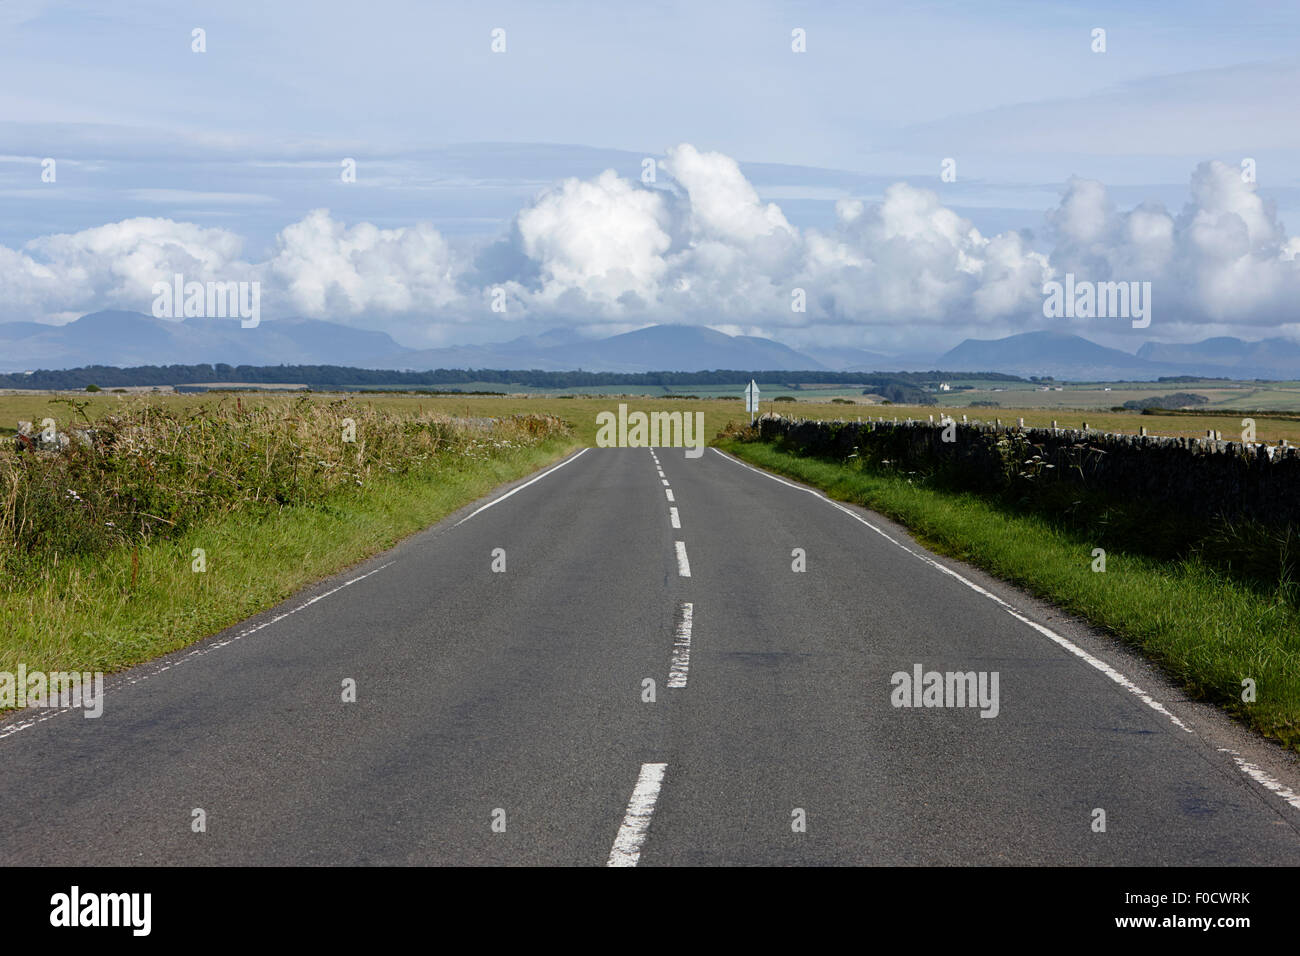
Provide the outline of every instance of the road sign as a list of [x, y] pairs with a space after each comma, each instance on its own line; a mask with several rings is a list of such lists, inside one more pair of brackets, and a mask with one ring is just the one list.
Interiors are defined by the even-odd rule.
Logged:
[[745, 391], [746, 410], [751, 413], [751, 422], [753, 418], [753, 414], [759, 410], [759, 388], [754, 380], [751, 380]]

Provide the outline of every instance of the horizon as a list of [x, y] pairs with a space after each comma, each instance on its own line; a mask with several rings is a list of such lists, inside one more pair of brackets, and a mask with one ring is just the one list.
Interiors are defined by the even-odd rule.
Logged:
[[[863, 351], [857, 361], [845, 361], [833, 352], [814, 348], [804, 352], [773, 339], [731, 335], [701, 326], [662, 324], [593, 339], [572, 339], [561, 333], [559, 345], [553, 336], [523, 337], [490, 346], [427, 350], [405, 348], [382, 332], [366, 332], [371, 358], [314, 356], [268, 361], [256, 355], [201, 357], [192, 352], [158, 361], [75, 361], [36, 367], [0, 362], [0, 379], [20, 388], [20, 377], [39, 372], [54, 376], [39, 388], [94, 385], [102, 371], [214, 368], [268, 369], [329, 368], [371, 375], [376, 385], [386, 376], [448, 373], [447, 383], [456, 383], [455, 372], [481, 372], [493, 377], [511, 373], [532, 374], [587, 374], [628, 380], [647, 375], [704, 375], [719, 372], [780, 374], [790, 381], [816, 381], [820, 374], [838, 381], [852, 375], [880, 376], [943, 373], [940, 377], [975, 378], [990, 374], [1025, 380], [1041, 378], [1088, 383], [1184, 379], [1283, 382], [1300, 380], [1300, 351], [1277, 356], [1277, 340], [1208, 339], [1185, 346], [1147, 338], [1135, 353], [1110, 348], [1068, 331], [1045, 329], [994, 339], [971, 338], [942, 353], [893, 355]], [[127, 328], [94, 320], [162, 321], [137, 312], [107, 310], [86, 315], [58, 329], [76, 332], [82, 319], [91, 320], [90, 329], [107, 329], [113, 337], [130, 336]], [[175, 319], [173, 324], [210, 332], [215, 322], [236, 338], [242, 325], [237, 318], [215, 319]], [[345, 328], [324, 321], [299, 317], [270, 321], [271, 332], [279, 322], [288, 330], [302, 326], [342, 334]], [[1237, 357], [1185, 350], [1212, 344], [1217, 349], [1236, 349]], [[187, 384], [195, 379], [183, 375], [164, 384]], [[340, 384], [345, 380], [317, 380], [316, 385]], [[582, 357], [564, 364], [572, 349]], [[661, 331], [648, 342], [640, 333]], [[375, 335], [397, 349], [377, 345]], [[1251, 348], [1268, 345], [1265, 356]], [[652, 356], [671, 356], [658, 365]]]
[[[557, 332], [577, 336], [575, 340], [585, 343], [598, 342], [656, 328], [706, 329], [733, 338], [758, 338], [801, 351], [779, 339], [683, 322], [666, 321], [650, 323], [623, 331], [610, 333], [600, 331], [576, 330], [568, 326], [558, 325], [543, 329], [536, 333], [515, 335], [511, 338], [480, 343], [484, 346], [501, 346], [527, 339], [540, 339]], [[1102, 346], [1135, 355], [1145, 344], [1201, 344], [1216, 338], [1231, 339], [1248, 344], [1259, 344], [1272, 338], [1288, 338], [1284, 336], [1267, 336], [1257, 339], [1244, 338], [1240, 336], [1208, 336], [1190, 343], [1169, 342], [1161, 339], [1148, 337], [1137, 343], [1126, 343], [1116, 346]], [[968, 342], [998, 342], [1022, 336], [1041, 334], [1082, 339], [1093, 344], [1100, 344], [1077, 331], [1051, 328], [1041, 328], [989, 338], [971, 337], [956, 344]], [[81, 320], [103, 314], [125, 314], [147, 318], [156, 318], [146, 313], [128, 309], [100, 309], [77, 316], [62, 325], [70, 326]], [[158, 321], [174, 322], [175, 324], [217, 322], [235, 323], [239, 321], [237, 317], [214, 318], [200, 317], [182, 318], [158, 318]], [[323, 322], [333, 324], [332, 320], [298, 315], [263, 319], [268, 323]], [[358, 331], [373, 331], [388, 335], [400, 349], [412, 351], [437, 351], [408, 344], [382, 329], [358, 329]], [[905, 357], [908, 353], [886, 353], [884, 357]], [[657, 371], [682, 371], [671, 369], [662, 369]], [[916, 357], [926, 353], [910, 353]]]

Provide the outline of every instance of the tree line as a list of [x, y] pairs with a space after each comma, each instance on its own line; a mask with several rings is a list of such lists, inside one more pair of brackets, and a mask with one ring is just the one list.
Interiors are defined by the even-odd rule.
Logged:
[[1024, 381], [1016, 376], [988, 372], [968, 373], [938, 371], [920, 372], [839, 372], [811, 370], [721, 370], [690, 372], [661, 371], [636, 373], [567, 371], [475, 369], [439, 369], [427, 371], [380, 370], [331, 365], [234, 366], [222, 363], [131, 367], [92, 366], [63, 370], [40, 370], [29, 373], [0, 374], [0, 387], [38, 389], [82, 389], [91, 384], [104, 388], [169, 386], [204, 383], [301, 384], [314, 389], [349, 389], [380, 386], [413, 387], [448, 386], [482, 383], [558, 389], [597, 386], [657, 386], [744, 385], [752, 379], [771, 383], [919, 387], [944, 379], [959, 377], [1001, 381]]

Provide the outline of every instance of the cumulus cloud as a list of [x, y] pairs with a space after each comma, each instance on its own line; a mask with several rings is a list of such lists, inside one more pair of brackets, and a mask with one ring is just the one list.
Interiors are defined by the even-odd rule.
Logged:
[[0, 247], [0, 300], [8, 318], [52, 318], [110, 306], [148, 311], [152, 284], [177, 272], [197, 281], [261, 280], [264, 315], [299, 315], [381, 325], [392, 330], [499, 319], [624, 328], [641, 323], [676, 321], [769, 332], [863, 326], [892, 331], [958, 324], [1001, 332], [1044, 325], [1042, 284], [1067, 272], [1096, 281], [1151, 281], [1156, 290], [1156, 321], [1175, 313], [1179, 323], [1280, 325], [1290, 321], [1300, 287], [1300, 240], [1287, 235], [1274, 210], [1233, 167], [1211, 161], [1193, 171], [1188, 204], [1176, 216], [1157, 203], [1120, 211], [1102, 183], [1077, 177], [1066, 184], [1059, 205], [1045, 215], [1045, 246], [1017, 232], [988, 236], [943, 203], [935, 192], [898, 182], [876, 203], [853, 199], [838, 202], [832, 227], [798, 230], [775, 203], [764, 203], [733, 158], [684, 144], [667, 150], [659, 183], [645, 184], [607, 171], [594, 178], [558, 181], [521, 209], [500, 241], [477, 252], [452, 245], [428, 222], [395, 229], [341, 222], [319, 209], [283, 229], [268, 260], [244, 262], [241, 239], [232, 232], [164, 219], [141, 218], [34, 240], [19, 250]]
[[1287, 237], [1274, 209], [1234, 167], [1215, 161], [1200, 164], [1191, 176], [1191, 198], [1177, 217], [1158, 204], [1146, 203], [1128, 212], [1117, 211], [1102, 183], [1075, 178], [1068, 183], [1060, 205], [1048, 218], [1056, 231], [1051, 263], [1055, 272], [1098, 281], [1152, 281], [1157, 308], [1166, 316], [1184, 324], [1217, 322], [1272, 326], [1295, 320], [1295, 304], [1300, 296], [1300, 271], [1294, 258], [1298, 240]]
[[608, 170], [589, 182], [571, 179], [544, 193], [532, 206], [519, 213], [516, 223], [520, 252], [535, 263], [541, 284], [529, 297], [539, 305], [558, 303], [575, 292], [588, 302], [617, 313], [632, 299], [642, 303], [652, 301], [668, 267], [664, 257], [672, 242], [666, 230], [668, 213], [661, 193], [636, 187]]
[[426, 222], [411, 227], [385, 230], [365, 222], [350, 228], [331, 218], [328, 210], [319, 209], [279, 233], [277, 254], [261, 270], [270, 285], [292, 311], [315, 317], [349, 317], [372, 313], [394, 315], [443, 309], [457, 303], [456, 276], [461, 267], [444, 238]]
[[113, 307], [149, 310], [153, 284], [179, 272], [197, 281], [251, 279], [254, 268], [239, 259], [243, 239], [230, 232], [161, 218], [134, 218], [73, 233], [44, 236], [27, 243], [22, 252], [0, 247], [0, 306], [9, 318], [42, 318], [55, 314]]

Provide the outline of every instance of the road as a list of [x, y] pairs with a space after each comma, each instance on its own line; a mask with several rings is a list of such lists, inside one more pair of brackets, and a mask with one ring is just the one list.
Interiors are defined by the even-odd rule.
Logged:
[[[1300, 864], [1300, 789], [1295, 760], [1202, 705], [1190, 702], [1122, 647], [1016, 590], [921, 548], [890, 522], [755, 470], [714, 450], [690, 460], [678, 449], [590, 449], [464, 510], [393, 549], [205, 642], [107, 680], [103, 715], [28, 710], [0, 724], [0, 862], [12, 864], [534, 864], [584, 865], [797, 864]], [[998, 675], [997, 709], [900, 706], [892, 675], [928, 671]], [[346, 680], [355, 681], [356, 701], [344, 701]]]

